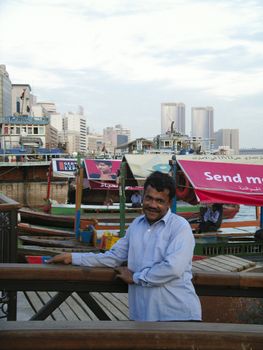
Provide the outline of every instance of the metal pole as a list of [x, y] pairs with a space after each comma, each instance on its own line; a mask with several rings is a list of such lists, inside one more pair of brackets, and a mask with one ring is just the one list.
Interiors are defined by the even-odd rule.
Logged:
[[260, 228], [263, 228], [263, 208], [261, 205], [260, 212]]

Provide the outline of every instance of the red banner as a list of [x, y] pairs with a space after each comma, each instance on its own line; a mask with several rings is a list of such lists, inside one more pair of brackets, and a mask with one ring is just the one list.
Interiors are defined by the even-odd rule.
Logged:
[[191, 183], [195, 190], [195, 192], [201, 202], [241, 204], [263, 206], [263, 166], [251, 164], [229, 163], [203, 161], [183, 160], [178, 160], [178, 163]]

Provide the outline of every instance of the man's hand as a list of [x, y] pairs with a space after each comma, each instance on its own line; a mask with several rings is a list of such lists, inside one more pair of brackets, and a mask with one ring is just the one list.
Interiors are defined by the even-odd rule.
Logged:
[[116, 277], [122, 279], [125, 283], [129, 284], [133, 284], [134, 283], [133, 278], [133, 272], [130, 270], [125, 266], [121, 267], [115, 268], [115, 270], [117, 273]]
[[64, 253], [57, 255], [52, 258], [46, 262], [49, 264], [55, 263], [54, 264], [58, 263], [67, 264], [65, 265], [73, 263], [72, 262], [72, 257], [71, 253]]

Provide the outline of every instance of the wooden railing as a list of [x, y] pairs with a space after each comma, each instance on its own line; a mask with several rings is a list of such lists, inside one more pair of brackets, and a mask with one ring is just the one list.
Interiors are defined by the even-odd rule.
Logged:
[[16, 235], [17, 217], [17, 212], [20, 205], [16, 202], [2, 194], [0, 194], [0, 263], [16, 262], [17, 254], [17, 239]]
[[123, 322], [62, 322], [32, 322], [6, 322], [0, 327], [1, 350], [56, 350], [60, 349], [75, 350], [87, 350], [91, 349], [96, 350], [108, 349], [123, 350], [150, 350], [154, 349], [181, 350], [191, 350], [195, 349], [204, 350], [242, 350], [246, 349], [259, 350], [263, 349], [263, 326], [259, 325], [216, 324], [192, 322], [133, 322], [129, 321]]
[[[13, 263], [17, 261], [17, 212], [20, 204], [16, 202], [2, 194], [0, 194], [0, 263]], [[7, 296], [7, 293], [0, 288], [0, 306], [2, 310], [5, 310], [5, 305], [9, 300], [9, 305], [14, 305], [10, 309], [9, 317], [14, 318], [16, 313], [16, 292], [10, 292]]]
[[[0, 264], [0, 290], [5, 290], [10, 292], [25, 291], [56, 291], [58, 292], [37, 314], [32, 317], [33, 320], [43, 320], [49, 315], [73, 292], [77, 292], [83, 301], [84, 300], [101, 321], [110, 319], [105, 314], [101, 308], [91, 296], [90, 292], [127, 292], [127, 285], [118, 279], [114, 270], [110, 268], [92, 268], [60, 265], [30, 264]], [[249, 298], [262, 298], [263, 294], [263, 273], [223, 272], [214, 273], [208, 272], [195, 272], [193, 280], [198, 296], [236, 297]], [[14, 307], [10, 302], [9, 309], [9, 320], [15, 320], [15, 310], [11, 309]], [[259, 308], [256, 303], [255, 307]]]

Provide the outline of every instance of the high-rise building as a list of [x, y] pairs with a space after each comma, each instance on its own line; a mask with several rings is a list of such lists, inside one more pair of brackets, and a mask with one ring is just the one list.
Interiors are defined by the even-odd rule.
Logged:
[[161, 134], [165, 134], [169, 132], [174, 131], [184, 135], [185, 133], [185, 104], [181, 103], [162, 103], [161, 106]]
[[78, 152], [85, 154], [87, 149], [87, 132], [86, 134], [87, 127], [87, 123], [86, 118], [85, 116], [74, 113], [69, 112], [64, 115], [64, 131], [66, 140], [64, 141], [68, 144], [69, 153]]
[[221, 146], [227, 146], [234, 151], [234, 154], [239, 154], [239, 129], [220, 129], [216, 132], [215, 133], [215, 145], [218, 149]]
[[0, 117], [11, 116], [12, 114], [12, 84], [9, 78], [9, 74], [6, 70], [6, 66], [4, 65], [0, 65]]
[[212, 146], [214, 138], [214, 111], [213, 107], [192, 107], [191, 122], [191, 136], [193, 137], [200, 138], [204, 141], [202, 142], [204, 150], [210, 150]]

